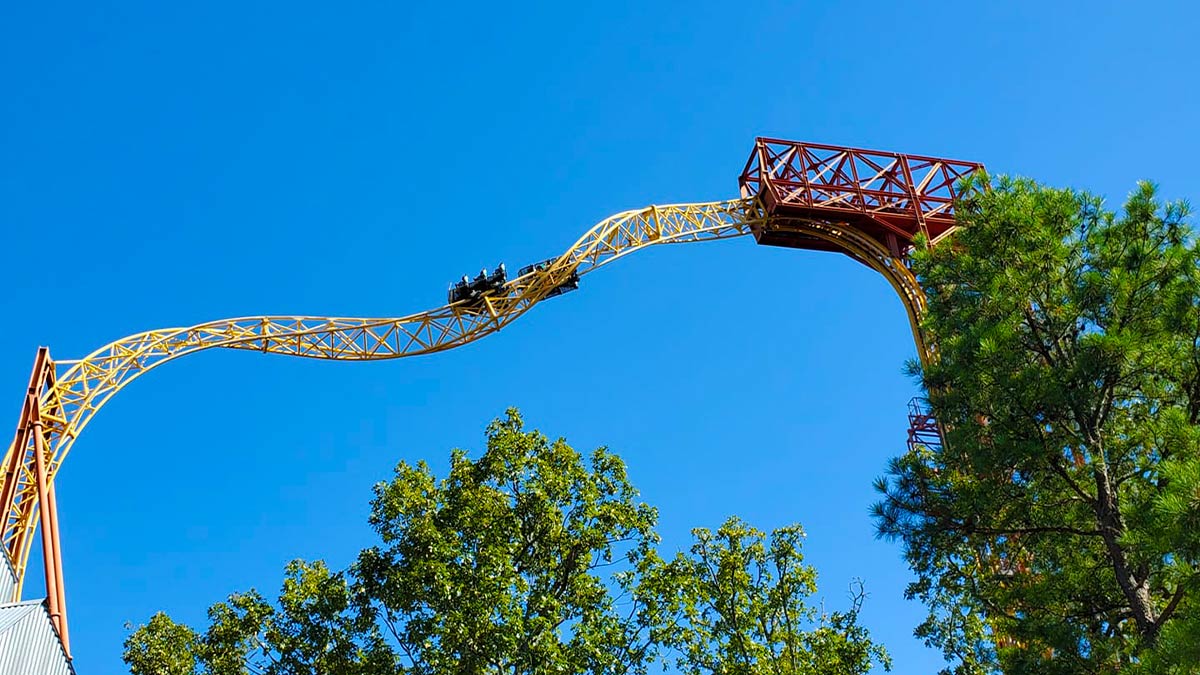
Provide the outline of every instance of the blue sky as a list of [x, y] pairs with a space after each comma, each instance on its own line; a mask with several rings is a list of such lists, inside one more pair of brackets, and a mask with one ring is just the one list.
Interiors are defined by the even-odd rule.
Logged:
[[[756, 134], [985, 161], [990, 169], [1098, 191], [1118, 205], [1137, 178], [1154, 178], [1169, 197], [1197, 197], [1197, 10], [1184, 3], [721, 3], [697, 1], [677, 4], [549, 3], [541, 7], [469, 2], [411, 8], [399, 3], [115, 3], [9, 3], [0, 12], [0, 306], [0, 381], [14, 420], [36, 345], [71, 359], [130, 332], [251, 314], [389, 315], [436, 306], [450, 280], [502, 260], [511, 268], [558, 254], [593, 223], [614, 212], [646, 204], [729, 198]], [[905, 674], [935, 672], [942, 659], [910, 636], [923, 611], [901, 597], [908, 575], [899, 547], [873, 538], [870, 482], [903, 447], [906, 402], [917, 390], [900, 369], [915, 352], [901, 306], [884, 280], [842, 256], [762, 247], [738, 240], [643, 252], [585, 279], [581, 291], [545, 304], [497, 336], [449, 353], [383, 363], [338, 364], [243, 353], [206, 353], [181, 360], [134, 383], [102, 411], [77, 444], [58, 482], [73, 642], [81, 674], [123, 672], [119, 657], [126, 627], [161, 609], [188, 621], [235, 589], [276, 590], [285, 561], [304, 556], [343, 565], [372, 540], [365, 522], [370, 487], [400, 460], [428, 459], [440, 469], [452, 447], [481, 448], [484, 424], [513, 404], [532, 425], [586, 449], [605, 444], [623, 456], [646, 500], [659, 506], [666, 546], [681, 547], [691, 526], [714, 526], [733, 513], [764, 529], [800, 521], [828, 603], [842, 605], [850, 579], [862, 577], [869, 592], [865, 620]]]

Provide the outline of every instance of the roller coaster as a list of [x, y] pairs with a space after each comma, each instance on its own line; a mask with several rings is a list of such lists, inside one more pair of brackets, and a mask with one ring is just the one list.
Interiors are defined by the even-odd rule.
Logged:
[[[13, 440], [3, 459], [3, 484], [0, 490], [0, 542], [14, 579], [10, 598], [0, 597], [0, 603], [20, 601], [31, 551], [40, 539], [46, 591], [45, 605], [68, 660], [70, 649], [54, 480], [82, 431], [105, 404], [138, 377], [166, 363], [198, 351], [221, 348], [342, 361], [383, 360], [434, 353], [459, 347], [503, 329], [542, 301], [578, 289], [582, 277], [629, 254], [652, 246], [724, 240], [752, 235], [758, 244], [843, 253], [885, 276], [906, 308], [920, 360], [927, 362], [936, 357], [935, 346], [924, 341], [919, 324], [926, 307], [924, 293], [908, 266], [908, 256], [918, 236], [936, 245], [955, 229], [954, 210], [962, 180], [983, 167], [979, 163], [759, 137], [739, 177], [740, 198], [714, 202], [652, 206], [618, 213], [597, 224], [558, 257], [524, 267], [510, 280], [503, 265], [451, 284], [446, 306], [401, 317], [351, 318], [301, 316], [257, 316], [217, 320], [186, 327], [150, 330], [117, 340], [80, 359], [54, 360], [45, 346], [38, 349]], [[910, 412], [910, 442], [937, 442], [936, 422], [917, 408]]]

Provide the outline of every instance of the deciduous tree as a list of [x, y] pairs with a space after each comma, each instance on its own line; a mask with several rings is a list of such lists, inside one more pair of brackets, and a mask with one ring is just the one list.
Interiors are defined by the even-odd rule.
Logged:
[[684, 600], [678, 628], [669, 641], [678, 649], [677, 665], [688, 675], [724, 674], [733, 675], [810, 675], [867, 673], [875, 664], [890, 670], [890, 657], [880, 645], [872, 642], [858, 618], [864, 596], [862, 584], [857, 582], [851, 592], [851, 605], [848, 611], [829, 613], [808, 602], [817, 589], [815, 568], [805, 564], [802, 550], [803, 530], [797, 525], [776, 529], [769, 537], [734, 516], [715, 532], [705, 529], [693, 530], [695, 542], [689, 552], [676, 557], [674, 575]]
[[640, 501], [620, 458], [602, 447], [585, 458], [566, 443], [526, 429], [518, 412], [513, 410], [487, 427], [487, 450], [475, 461], [462, 451], [453, 451], [447, 476], [438, 480], [424, 463], [400, 463], [392, 480], [376, 486], [370, 521], [381, 539], [344, 572], [331, 572], [322, 562], [290, 564], [278, 600], [272, 603], [253, 591], [235, 594], [209, 608], [209, 627], [199, 632], [159, 613], [129, 636], [124, 657], [135, 675], [326, 675], [573, 674], [618, 675], [646, 673], [656, 659], [676, 661], [688, 672], [816, 674], [821, 664], [836, 664], [839, 673], [863, 673], [886, 656], [856, 621], [861, 594], [854, 597], [851, 611], [824, 616], [805, 603], [816, 590], [814, 570], [803, 565], [798, 527], [778, 530], [766, 548], [764, 535], [733, 519], [713, 535], [700, 529], [694, 551], [664, 561], [657, 553], [656, 510]]

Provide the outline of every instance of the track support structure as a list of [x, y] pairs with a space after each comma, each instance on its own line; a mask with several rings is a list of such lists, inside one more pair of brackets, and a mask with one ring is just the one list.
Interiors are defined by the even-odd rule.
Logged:
[[[33, 501], [37, 506], [44, 571], [47, 610], [69, 660], [71, 659], [60, 538], [55, 493], [49, 470], [50, 456], [50, 439], [41, 402], [43, 392], [54, 387], [54, 364], [46, 347], [37, 350], [34, 367], [25, 394], [12, 449], [29, 449], [25, 452], [10, 452], [4, 467], [3, 493], [0, 497], [0, 503], [7, 504]], [[4, 552], [14, 570], [21, 555], [30, 548], [32, 529], [25, 529], [26, 535], [10, 541]], [[12, 602], [20, 600], [23, 577], [18, 577]], [[34, 514], [28, 510], [29, 518]]]
[[[454, 349], [502, 329], [544, 300], [576, 288], [582, 275], [650, 246], [724, 240], [752, 235], [759, 244], [844, 253], [883, 275], [904, 303], [922, 363], [936, 359], [936, 346], [925, 342], [920, 327], [926, 301], [921, 286], [908, 267], [907, 256], [918, 236], [934, 243], [953, 232], [960, 181], [983, 167], [978, 163], [759, 137], [740, 177], [741, 197], [717, 202], [658, 205], [618, 213], [596, 224], [561, 255], [521, 269], [514, 280], [502, 272], [452, 286], [448, 305], [400, 317], [254, 316], [215, 320], [190, 326], [145, 331], [111, 342], [81, 359], [53, 361], [46, 347], [38, 350], [12, 444], [0, 462], [0, 545], [17, 578], [13, 601], [20, 601], [26, 566], [40, 527], [47, 609], [70, 660], [67, 617], [54, 480], [69, 450], [95, 413], [126, 385], [158, 366], [201, 350], [224, 348], [329, 360], [360, 361], [392, 359]], [[941, 430], [930, 415], [914, 413], [910, 442], [928, 444], [941, 437]]]

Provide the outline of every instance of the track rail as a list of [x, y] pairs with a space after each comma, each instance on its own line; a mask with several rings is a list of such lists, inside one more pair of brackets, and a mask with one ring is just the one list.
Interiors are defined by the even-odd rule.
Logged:
[[359, 318], [296, 316], [256, 316], [217, 320], [191, 326], [146, 331], [117, 340], [80, 359], [51, 362], [35, 397], [42, 428], [41, 434], [19, 433], [5, 456], [2, 545], [21, 585], [38, 523], [38, 446], [44, 456], [45, 481], [51, 483], [80, 434], [103, 405], [136, 378], [172, 360], [206, 349], [227, 348], [321, 359], [356, 361], [392, 359], [449, 350], [494, 333], [523, 315], [573, 274], [586, 274], [632, 252], [655, 245], [725, 239], [750, 234], [756, 216], [750, 199], [708, 203], [656, 206], [619, 213], [599, 223], [545, 268], [514, 279], [476, 305], [461, 302], [401, 317]]
[[779, 235], [798, 235], [823, 242], [879, 272], [890, 282], [906, 308], [920, 357], [926, 361], [933, 356], [918, 327], [925, 308], [924, 293], [897, 253], [857, 226], [838, 221], [771, 215], [755, 197], [717, 202], [655, 206], [619, 213], [595, 225], [564, 253], [541, 268], [511, 280], [475, 303], [464, 301], [401, 317], [352, 318], [301, 316], [255, 316], [217, 320], [186, 327], [151, 330], [116, 340], [80, 359], [52, 361], [46, 348], [40, 350], [14, 439], [3, 461], [4, 480], [0, 493], [0, 543], [17, 579], [13, 600], [19, 600], [39, 523], [45, 564], [48, 609], [69, 654], [67, 627], [53, 480], [82, 431], [105, 404], [138, 377], [166, 363], [201, 350], [224, 348], [320, 359], [352, 361], [385, 360], [438, 352], [467, 344], [505, 328], [575, 275], [584, 275], [633, 252], [656, 245], [714, 241], [753, 235], [764, 243]]

